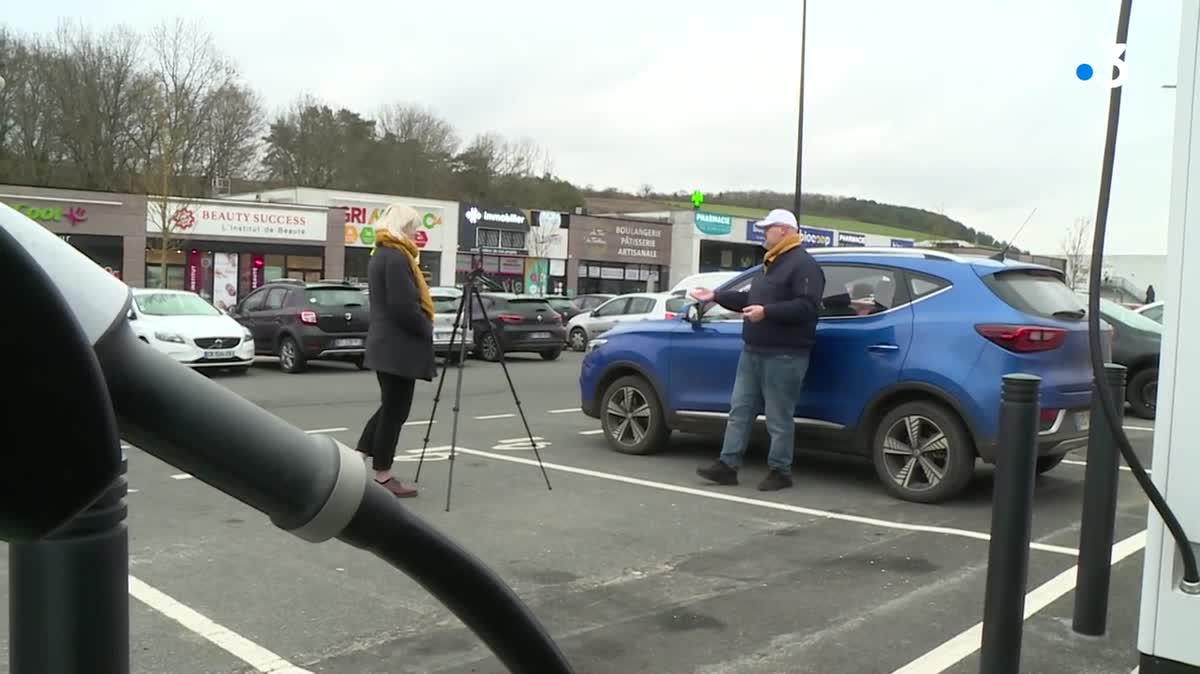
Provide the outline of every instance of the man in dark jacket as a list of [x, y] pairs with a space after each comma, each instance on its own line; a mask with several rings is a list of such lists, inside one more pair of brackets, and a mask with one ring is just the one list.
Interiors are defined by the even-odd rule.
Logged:
[[692, 294], [702, 302], [711, 301], [743, 315], [743, 350], [739, 359], [722, 450], [719, 459], [711, 465], [696, 470], [701, 477], [722, 485], [738, 484], [737, 472], [749, 441], [753, 422], [762, 410], [771, 439], [768, 459], [769, 473], [757, 488], [762, 491], [772, 491], [792, 486], [791, 472], [794, 453], [794, 410], [799, 401], [819, 318], [825, 282], [823, 271], [813, 258], [801, 245], [796, 218], [789, 210], [777, 209], [754, 225], [764, 232], [766, 252], [762, 270], [753, 280], [750, 289], [744, 292], [699, 289]]

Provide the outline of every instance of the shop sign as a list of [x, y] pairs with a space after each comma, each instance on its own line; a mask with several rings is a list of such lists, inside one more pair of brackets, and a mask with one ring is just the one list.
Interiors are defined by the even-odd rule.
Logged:
[[606, 260], [657, 265], [670, 265], [670, 257], [668, 229], [664, 227], [625, 221], [609, 221], [576, 219], [576, 236], [580, 238], [579, 257], [592, 260]]
[[[278, 206], [264, 207], [252, 205], [202, 202], [170, 202], [167, 210], [172, 214], [167, 224], [172, 235], [187, 238], [201, 238], [208, 236], [239, 238], [261, 238], [287, 240], [326, 241], [328, 213], [323, 210], [282, 208]], [[160, 220], [161, 205], [150, 200], [147, 207], [147, 233], [161, 232], [165, 229]]]
[[[459, 249], [472, 252], [508, 255], [525, 255], [528, 249], [530, 222], [524, 211], [517, 209], [488, 207], [475, 204], [464, 203], [460, 206], [459, 225]], [[489, 235], [485, 245], [480, 242], [480, 230], [489, 230]], [[505, 235], [505, 232], [521, 232], [521, 235], [511, 234]], [[491, 232], [499, 232], [498, 236], [491, 235]]]
[[754, 242], [761, 243], [765, 241], [765, 232], [759, 229], [755, 225], [761, 220], [748, 220], [746, 224], [746, 240], [749, 242]]
[[694, 222], [697, 230], [704, 234], [714, 236], [722, 236], [730, 234], [732, 230], [732, 217], [727, 215], [712, 213], [697, 210], [694, 214]]
[[9, 206], [34, 221], [42, 223], [59, 223], [66, 220], [72, 227], [87, 221], [87, 209], [80, 207], [50, 207], [34, 206], [22, 203], [14, 203]]
[[862, 247], [866, 246], [866, 234], [840, 231], [838, 233], [838, 246], [849, 246]]
[[830, 247], [834, 246], [835, 235], [833, 230], [800, 226], [799, 231], [802, 243], [806, 247]]
[[[346, 215], [344, 229], [345, 245], [349, 247], [373, 247], [375, 243], [375, 224], [387, 209], [387, 205], [338, 205]], [[442, 246], [442, 233], [444, 229], [444, 211], [441, 207], [411, 204], [420, 214], [420, 226], [416, 238], [417, 246], [423, 249], [440, 250]]]
[[892, 238], [890, 243], [892, 248], [899, 247], [914, 247], [914, 242], [910, 239], [902, 239]]

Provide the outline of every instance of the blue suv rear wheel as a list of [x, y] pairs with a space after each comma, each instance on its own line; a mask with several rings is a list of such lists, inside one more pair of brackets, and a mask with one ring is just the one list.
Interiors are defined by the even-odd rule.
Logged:
[[957, 414], [940, 404], [923, 400], [900, 404], [884, 415], [876, 428], [872, 444], [872, 457], [878, 476], [888, 490], [902, 499], [924, 503], [936, 503], [951, 497], [965, 488], [973, 476], [976, 460], [976, 451], [969, 435]]

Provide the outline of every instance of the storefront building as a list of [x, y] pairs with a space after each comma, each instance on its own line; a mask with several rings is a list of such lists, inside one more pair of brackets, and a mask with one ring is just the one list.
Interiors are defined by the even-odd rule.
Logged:
[[344, 271], [347, 281], [366, 282], [370, 254], [375, 242], [375, 224], [390, 204], [403, 203], [413, 207], [421, 214], [421, 227], [418, 231], [416, 243], [420, 249], [420, 265], [430, 285], [453, 285], [455, 275], [454, 266], [458, 244], [458, 232], [459, 206], [457, 202], [410, 197], [310, 188], [284, 188], [247, 194], [235, 195], [236, 199], [276, 203], [323, 206], [339, 209], [343, 213]]
[[455, 285], [462, 285], [472, 271], [477, 270], [510, 292], [541, 295], [560, 294], [567, 290], [566, 260], [569, 243], [570, 215], [549, 211], [534, 211], [529, 214], [519, 209], [465, 203], [460, 205], [458, 233], [458, 252], [455, 265]]
[[672, 226], [662, 223], [615, 218], [575, 215], [573, 219], [569, 261], [567, 270], [573, 294], [651, 292], [666, 290], [666, 281], [672, 254]]
[[343, 277], [344, 243], [341, 211], [324, 207], [261, 203], [231, 200], [160, 200], [147, 199], [143, 213], [145, 286], [188, 290], [199, 294], [219, 308], [229, 308], [251, 291], [274, 279], [290, 278], [308, 281]]
[[82, 252], [96, 263], [131, 285], [140, 285], [144, 282], [142, 262], [145, 245], [144, 221], [146, 199], [142, 196], [84, 191], [0, 185], [0, 201], [38, 222]]
[[[761, 262], [763, 254], [763, 233], [754, 227], [756, 220], [697, 210], [693, 211], [675, 211], [671, 213], [671, 254], [669, 287], [690, 275], [703, 272], [744, 270]], [[801, 215], [800, 234], [805, 247], [861, 246], [882, 247], [913, 247], [914, 239], [896, 238], [806, 225]]]

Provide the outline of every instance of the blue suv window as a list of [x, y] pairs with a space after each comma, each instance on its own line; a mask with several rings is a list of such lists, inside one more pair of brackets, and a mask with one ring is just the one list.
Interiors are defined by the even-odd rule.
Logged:
[[822, 265], [826, 278], [822, 318], [850, 318], [875, 314], [895, 308], [911, 301], [906, 284], [902, 283], [900, 270], [883, 267], [862, 265]]

